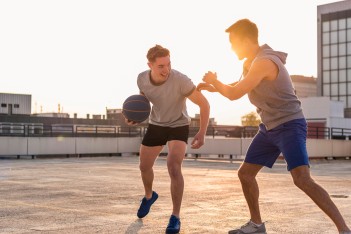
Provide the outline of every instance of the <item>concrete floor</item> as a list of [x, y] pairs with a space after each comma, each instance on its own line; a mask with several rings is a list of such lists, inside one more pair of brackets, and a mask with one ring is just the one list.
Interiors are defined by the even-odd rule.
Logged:
[[[171, 204], [168, 175], [165, 157], [160, 157], [155, 164], [155, 177], [154, 188], [159, 194], [159, 198], [153, 206], [148, 216], [141, 220], [136, 217], [136, 212], [143, 194], [143, 188], [138, 167], [138, 156], [104, 157], [33, 159], [0, 159], [0, 233], [131, 233], [164, 233], [171, 211]], [[216, 161], [185, 159], [183, 166], [183, 172], [185, 180], [185, 190], [182, 207], [181, 218], [182, 226], [181, 233], [224, 233], [245, 223], [249, 217], [248, 212], [236, 171], [242, 161]], [[278, 161], [273, 169], [263, 169], [259, 176], [261, 211], [268, 233], [309, 233], [338, 233], [332, 222], [308, 197], [295, 187], [283, 161]], [[327, 190], [346, 219], [351, 226], [351, 160], [312, 161], [311, 169], [314, 179]]]

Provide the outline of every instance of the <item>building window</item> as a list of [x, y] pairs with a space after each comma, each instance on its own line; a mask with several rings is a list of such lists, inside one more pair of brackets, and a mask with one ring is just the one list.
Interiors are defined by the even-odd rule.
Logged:
[[338, 72], [339, 71], [335, 70], [331, 72], [331, 82], [333, 83], [337, 83], [338, 81]]
[[339, 55], [342, 56], [346, 55], [347, 50], [346, 49], [346, 43], [343, 43], [339, 44]]
[[346, 70], [339, 70], [339, 81], [342, 82], [346, 82]]
[[346, 27], [346, 19], [340, 19], [339, 22], [339, 29], [345, 29]]
[[339, 40], [338, 41], [342, 43], [345, 42], [346, 42], [346, 31], [345, 30], [341, 30], [340, 32], [339, 30]]
[[330, 64], [329, 66], [330, 62], [330, 59], [326, 58], [327, 59], [323, 59], [323, 70], [330, 70]]
[[346, 95], [346, 83], [339, 83], [339, 94], [343, 96]]
[[6, 103], [2, 103], [1, 106], [1, 107], [6, 108], [7, 106], [7, 104]]
[[326, 22], [323, 22], [322, 26], [323, 32], [328, 32], [329, 30], [330, 25], [329, 27], [330, 24], [329, 21], [324, 21]]
[[331, 69], [338, 69], [338, 58], [337, 57], [333, 57], [332, 59], [331, 57]]
[[339, 58], [339, 69], [345, 69], [346, 67], [346, 57], [344, 56], [340, 57]]
[[329, 37], [330, 37], [330, 33], [323, 33], [323, 45], [330, 44]]
[[337, 56], [338, 54], [338, 48], [337, 44], [333, 44], [335, 45], [331, 45], [331, 56]]
[[330, 96], [330, 85], [328, 84], [324, 84], [323, 87], [323, 96]]
[[331, 23], [331, 30], [333, 31], [338, 29], [338, 21], [336, 20], [332, 20]]
[[19, 104], [14, 104], [14, 108], [19, 108]]

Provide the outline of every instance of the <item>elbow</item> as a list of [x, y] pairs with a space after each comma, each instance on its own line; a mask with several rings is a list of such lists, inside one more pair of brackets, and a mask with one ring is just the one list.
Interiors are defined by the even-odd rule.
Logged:
[[239, 97], [232, 95], [228, 97], [227, 98], [231, 101], [233, 101], [239, 99]]

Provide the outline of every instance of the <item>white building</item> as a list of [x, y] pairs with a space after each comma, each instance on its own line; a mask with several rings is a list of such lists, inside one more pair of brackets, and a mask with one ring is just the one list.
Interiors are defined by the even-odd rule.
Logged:
[[0, 93], [0, 114], [13, 115], [30, 115], [31, 113], [31, 95], [23, 94], [18, 94]]
[[339, 101], [343, 101], [345, 110], [345, 117], [350, 118], [351, 116], [351, 0], [346, 0], [317, 6], [317, 46], [318, 68], [318, 96], [329, 97], [330, 100]]

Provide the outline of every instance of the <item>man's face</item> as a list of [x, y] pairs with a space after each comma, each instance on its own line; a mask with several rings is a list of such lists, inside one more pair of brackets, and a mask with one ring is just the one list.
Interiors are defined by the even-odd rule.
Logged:
[[235, 52], [239, 60], [241, 60], [245, 58], [245, 39], [243, 39], [234, 35], [235, 34], [231, 33], [229, 35], [229, 42], [230, 40], [232, 50]]
[[153, 79], [155, 79], [155, 81], [164, 81], [167, 79], [171, 69], [170, 55], [165, 57], [159, 57], [153, 62], [149, 62], [148, 65], [151, 70]]

